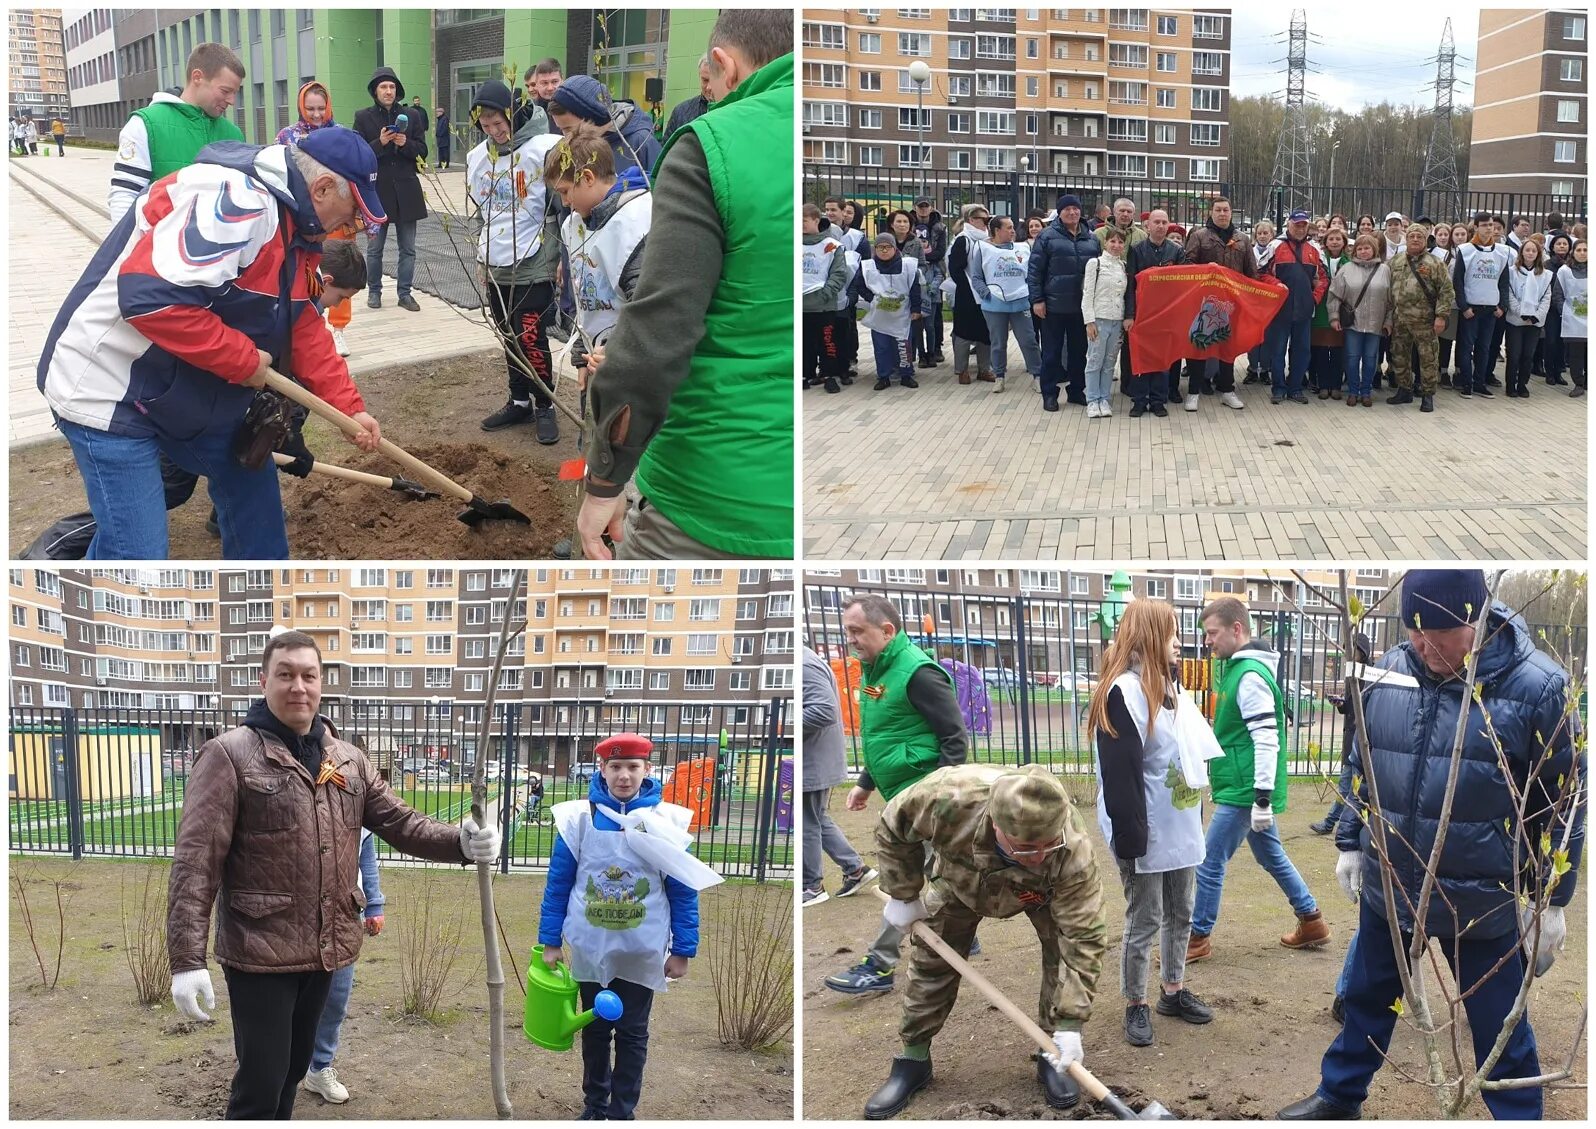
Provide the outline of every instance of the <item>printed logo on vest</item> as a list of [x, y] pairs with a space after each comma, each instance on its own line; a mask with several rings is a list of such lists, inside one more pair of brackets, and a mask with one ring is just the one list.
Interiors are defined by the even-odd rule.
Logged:
[[619, 931], [637, 928], [648, 915], [643, 901], [650, 889], [649, 879], [639, 876], [634, 879], [631, 872], [618, 865], [612, 865], [604, 870], [597, 882], [590, 874], [585, 891], [586, 915], [589, 924], [601, 928]]
[[1188, 786], [1178, 768], [1176, 761], [1173, 757], [1169, 764], [1164, 783], [1172, 790], [1172, 804], [1178, 811], [1194, 807], [1200, 802], [1202, 795], [1201, 791]]

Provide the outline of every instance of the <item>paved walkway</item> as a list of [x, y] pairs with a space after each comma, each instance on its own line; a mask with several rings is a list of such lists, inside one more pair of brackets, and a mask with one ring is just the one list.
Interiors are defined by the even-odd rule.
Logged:
[[1199, 412], [1132, 420], [1116, 389], [1113, 418], [1088, 420], [1079, 407], [1046, 414], [1015, 349], [1006, 393], [993, 396], [990, 385], [959, 386], [947, 366], [915, 373], [922, 387], [874, 392], [866, 339], [859, 381], [834, 396], [817, 389], [803, 393], [803, 513], [806, 557], [812, 561], [980, 559], [1357, 559], [1582, 560], [1587, 557], [1587, 403], [1535, 380], [1530, 399], [1464, 400], [1443, 388], [1433, 415], [1384, 405], [1351, 409], [1336, 401], [1271, 406], [1259, 385], [1240, 388], [1247, 409], [1235, 412], [1204, 396]]
[[[10, 267], [8, 440], [12, 448], [61, 438], [36, 384], [36, 367], [47, 334], [62, 303], [98, 246], [23, 187], [41, 188], [29, 172], [48, 179], [49, 183], [83, 198], [85, 205], [60, 194], [54, 198], [101, 238], [109, 226], [104, 200], [114, 153], [69, 148], [67, 158], [8, 159], [10, 232], [7, 251]], [[390, 283], [383, 310], [367, 310], [362, 296], [355, 299], [355, 315], [347, 331], [350, 370], [357, 380], [362, 373], [397, 365], [452, 357], [495, 347], [495, 337], [474, 312], [462, 312], [430, 294], [418, 293], [419, 314], [397, 308]], [[463, 182], [463, 172], [444, 172], [445, 183]], [[26, 171], [10, 172], [20, 163]]]

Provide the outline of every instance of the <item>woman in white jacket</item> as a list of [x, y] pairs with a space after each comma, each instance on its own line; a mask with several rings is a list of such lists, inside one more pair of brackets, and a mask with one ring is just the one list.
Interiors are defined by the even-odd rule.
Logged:
[[1509, 272], [1509, 296], [1506, 317], [1507, 372], [1505, 393], [1508, 397], [1527, 398], [1536, 345], [1542, 334], [1550, 308], [1553, 274], [1545, 268], [1543, 248], [1539, 240], [1530, 238], [1524, 240], [1518, 249], [1514, 266]]
[[1127, 286], [1125, 263], [1126, 245], [1124, 235], [1111, 228], [1104, 240], [1103, 253], [1087, 261], [1083, 280], [1082, 311], [1089, 343], [1086, 371], [1087, 418], [1105, 418], [1111, 416], [1110, 397], [1114, 370], [1117, 364], [1124, 323], [1125, 294]]
[[1586, 395], [1587, 375], [1588, 300], [1588, 242], [1577, 239], [1573, 244], [1567, 260], [1558, 270], [1555, 277], [1555, 296], [1560, 312], [1560, 334], [1563, 356], [1569, 368], [1570, 377], [1574, 385], [1569, 394], [1573, 399]]

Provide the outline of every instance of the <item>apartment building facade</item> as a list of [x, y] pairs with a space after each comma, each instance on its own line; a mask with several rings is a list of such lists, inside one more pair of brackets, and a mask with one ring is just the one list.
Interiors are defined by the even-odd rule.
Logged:
[[70, 110], [61, 10], [20, 8], [7, 11], [9, 114], [32, 118], [47, 137], [51, 120], [57, 117], [67, 120]]
[[[852, 166], [855, 175], [888, 184], [928, 182], [928, 191], [943, 181], [1002, 184], [1018, 173], [1135, 181], [1222, 185], [1230, 176], [1229, 95], [1231, 24], [1229, 9], [805, 9], [802, 20], [805, 164]], [[917, 60], [929, 65], [932, 78], [922, 89], [908, 69]]]
[[1571, 8], [1552, 10], [1484, 9], [1480, 12], [1470, 155], [1469, 190], [1549, 194], [1557, 206], [1571, 207], [1588, 193], [1588, 10]]

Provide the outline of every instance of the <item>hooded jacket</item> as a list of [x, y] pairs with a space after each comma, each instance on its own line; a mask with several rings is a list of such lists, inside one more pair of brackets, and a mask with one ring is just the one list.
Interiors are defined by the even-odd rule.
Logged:
[[943, 265], [948, 247], [948, 229], [945, 221], [939, 212], [934, 209], [930, 212], [926, 220], [922, 221], [912, 208], [909, 212], [911, 219], [911, 230], [924, 249], [923, 261], [930, 267], [939, 267]]
[[[333, 108], [329, 91], [323, 83], [314, 80], [304, 84], [299, 90], [297, 102], [300, 116], [298, 120], [280, 130], [276, 138], [276, 144], [288, 146], [297, 146], [311, 131], [336, 124], [333, 117]], [[320, 91], [326, 100], [327, 107], [326, 118], [321, 126], [311, 125], [305, 107], [306, 96], [313, 90]]]
[[651, 176], [662, 150], [662, 144], [655, 135], [651, 116], [633, 103], [619, 100], [612, 108], [614, 132], [611, 136], [611, 144], [614, 151], [617, 172], [629, 165], [637, 165]]
[[478, 236], [477, 259], [492, 271], [497, 281], [516, 284], [552, 278], [559, 255], [559, 228], [549, 206], [555, 195], [542, 178], [544, 162], [560, 139], [538, 131], [536, 120], [529, 120], [502, 150], [486, 137], [467, 154], [466, 193], [484, 221]]
[[[367, 86], [373, 104], [358, 111], [354, 120], [354, 128], [371, 146], [378, 160], [378, 187], [379, 197], [390, 224], [410, 223], [426, 218], [428, 213], [417, 167], [417, 161], [425, 161], [429, 153], [427, 140], [429, 127], [424, 111], [404, 105], [405, 89], [392, 68], [384, 66], [376, 70]], [[406, 115], [405, 145], [382, 144], [380, 138], [383, 128], [395, 129], [400, 114]], [[376, 101], [376, 86], [383, 81], [393, 81], [397, 87], [394, 105], [385, 107]]]
[[[121, 131], [107, 201], [110, 222], [113, 227], [152, 183], [194, 162], [201, 147], [219, 140], [244, 140], [243, 134], [228, 116], [213, 119], [172, 92], [158, 91], [147, 105], [134, 112]], [[25, 125], [18, 123], [19, 135], [25, 136]]]
[[[545, 885], [538, 927], [538, 942], [546, 946], [562, 945], [563, 927], [577, 875], [577, 861], [561, 836], [556, 836]], [[690, 958], [696, 955], [699, 938], [699, 909], [697, 892], [674, 878], [664, 875], [664, 889], [670, 908], [671, 954]], [[590, 777], [588, 798], [594, 831], [620, 833], [620, 826], [598, 811], [594, 805], [603, 804], [623, 814], [658, 805], [662, 799], [662, 785], [653, 775], [644, 779], [637, 795], [625, 803], [610, 796], [603, 774], [599, 772]]]
[[[1395, 898], [1400, 927], [1408, 932], [1436, 835], [1460, 712], [1469, 709], [1451, 818], [1425, 926], [1432, 937], [1449, 938], [1466, 929], [1469, 939], [1484, 940], [1516, 932], [1514, 861], [1525, 859], [1524, 834], [1533, 845], [1546, 833], [1560, 850], [1565, 829], [1542, 816], [1520, 831], [1502, 766], [1504, 761], [1520, 788], [1528, 790], [1528, 812], [1549, 812], [1561, 781], [1585, 780], [1585, 758], [1578, 748], [1578, 713], [1563, 718], [1569, 687], [1568, 673], [1535, 646], [1528, 627], [1515, 611], [1498, 602], [1492, 608], [1476, 670], [1479, 702], [1460, 679], [1434, 676], [1407, 641], [1389, 649], [1376, 666], [1405, 677], [1406, 686], [1392, 682], [1365, 683], [1361, 693], [1372, 768], [1388, 830], [1386, 840], [1399, 892]], [[1349, 806], [1336, 827], [1337, 848], [1363, 852], [1363, 906], [1385, 918], [1380, 869], [1363, 816], [1371, 793], [1360, 767], [1355, 806]], [[1567, 906], [1574, 896], [1584, 837], [1584, 804], [1574, 810], [1568, 845], [1569, 870], [1561, 876], [1549, 899], [1553, 906]], [[1487, 733], [1486, 717], [1501, 746], [1500, 755]], [[1523, 877], [1531, 886], [1544, 878], [1531, 871]]]

